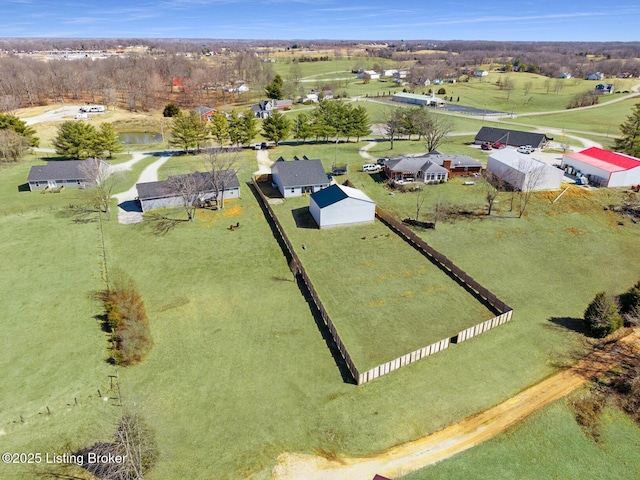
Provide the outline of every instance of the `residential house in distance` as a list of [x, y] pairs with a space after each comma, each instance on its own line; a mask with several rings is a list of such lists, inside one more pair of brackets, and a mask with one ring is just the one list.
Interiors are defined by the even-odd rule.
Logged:
[[591, 147], [576, 153], [569, 153], [564, 155], [562, 159], [562, 168], [566, 170], [571, 169], [570, 173], [580, 176], [586, 176], [590, 183], [601, 186], [608, 187], [626, 187], [640, 184], [640, 159], [629, 155], [609, 151], [595, 147]]
[[[198, 198], [194, 198], [194, 201], [218, 200], [236, 198], [240, 198], [240, 185], [235, 171], [221, 172], [220, 175], [224, 175], [224, 179], [220, 176], [217, 189], [214, 187], [211, 174], [207, 172], [195, 172], [191, 174], [181, 175], [184, 177], [191, 176], [194, 182], [197, 186], [194, 190], [198, 191]], [[172, 177], [164, 181], [147, 182], [135, 184], [138, 192], [138, 200], [143, 212], [155, 209], [179, 206], [183, 205], [184, 200], [182, 195], [174, 189]], [[216, 191], [219, 192], [216, 199]]]
[[572, 78], [572, 75], [568, 72], [564, 72], [558, 75], [559, 80], [560, 79], [568, 79]]
[[535, 149], [544, 148], [549, 141], [554, 140], [544, 134], [505, 129], [483, 126], [475, 137], [475, 144], [500, 142], [506, 145], [518, 147], [524, 145], [530, 145]]
[[94, 169], [91, 162], [98, 162], [96, 174], [103, 178], [107, 177], [110, 168], [109, 164], [99, 159], [90, 158], [83, 160], [52, 161], [44, 165], [40, 165], [32, 166], [28, 175], [27, 182], [31, 191], [53, 189], [62, 187], [69, 188], [84, 188], [88, 186], [92, 186], [96, 184], [96, 178], [88, 178]]
[[450, 176], [461, 176], [479, 174], [482, 170], [482, 164], [478, 161], [465, 155], [453, 154], [442, 154], [436, 151], [417, 156], [403, 156], [391, 159], [385, 162], [384, 169], [387, 178], [397, 181], [418, 181], [426, 183], [433, 183], [446, 182]]
[[319, 228], [368, 223], [374, 222], [375, 218], [375, 202], [360, 190], [342, 185], [333, 184], [310, 195], [310, 203], [309, 210]]
[[489, 155], [487, 163], [487, 170], [514, 188], [521, 191], [554, 190], [559, 189], [563, 180], [564, 174], [563, 170], [559, 169], [533, 157], [529, 154], [521, 154], [514, 149], [506, 148], [505, 149], [495, 150]]
[[596, 94], [602, 95], [605, 94], [613, 94], [615, 86], [611, 83], [601, 83], [596, 85], [595, 90]]
[[484, 77], [488, 76], [489, 72], [487, 70], [477, 69], [473, 71], [473, 76], [476, 77]]
[[415, 94], [403, 92], [397, 92], [392, 97], [392, 101], [411, 104], [415, 105], [434, 106], [442, 106], [445, 102], [441, 99], [433, 95], [427, 95]]
[[203, 107], [202, 105], [197, 107], [193, 110], [200, 116], [200, 120], [205, 123], [209, 121], [215, 112], [216, 110], [210, 107], [204, 106]]
[[373, 70], [364, 70], [364, 71], [358, 74], [357, 78], [359, 78], [363, 79], [368, 76], [369, 80], [376, 80], [380, 78], [380, 74]]
[[264, 119], [269, 117], [274, 109], [279, 110], [290, 110], [292, 106], [292, 100], [262, 100], [257, 104], [251, 107], [251, 109], [254, 113], [255, 117]]
[[284, 198], [300, 196], [305, 193], [314, 193], [329, 186], [330, 182], [321, 161], [316, 159], [311, 160], [304, 155], [302, 161], [295, 156], [293, 161], [286, 161], [282, 156], [271, 166], [272, 180]]
[[585, 78], [586, 80], [599, 81], [603, 80], [604, 78], [604, 74], [600, 72], [593, 72], [595, 73], [588, 74]]

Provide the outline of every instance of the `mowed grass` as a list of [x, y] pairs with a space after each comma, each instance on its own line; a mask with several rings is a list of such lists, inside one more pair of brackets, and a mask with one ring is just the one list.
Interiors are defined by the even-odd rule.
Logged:
[[308, 209], [309, 198], [286, 199], [283, 204], [273, 206], [330, 316], [358, 369], [364, 371], [428, 345], [455, 336], [458, 332], [496, 316], [457, 283], [378, 220], [374, 224], [342, 227], [322, 230], [317, 229]]
[[402, 477], [407, 480], [416, 480], [473, 478], [481, 480], [540, 479], [546, 478], [573, 479], [587, 478], [637, 480], [640, 461], [640, 429], [626, 416], [614, 408], [606, 408], [603, 412], [598, 431], [600, 436], [597, 442], [584, 433], [575, 420], [573, 412], [564, 399], [538, 412], [499, 436], [447, 460]]

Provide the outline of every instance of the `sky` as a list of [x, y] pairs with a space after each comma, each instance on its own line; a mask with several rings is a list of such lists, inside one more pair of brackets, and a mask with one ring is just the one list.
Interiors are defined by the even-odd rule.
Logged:
[[640, 2], [629, 0], [596, 1], [592, 0], [525, 0], [461, 1], [396, 0], [107, 0], [0, 0], [0, 37], [93, 38], [150, 38], [257, 39], [308, 40], [319, 39], [342, 40], [462, 40], [522, 41], [640, 41]]

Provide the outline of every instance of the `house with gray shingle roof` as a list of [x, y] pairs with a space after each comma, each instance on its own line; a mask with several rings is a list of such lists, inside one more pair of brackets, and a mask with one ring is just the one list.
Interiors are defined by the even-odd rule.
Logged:
[[109, 165], [105, 162], [99, 159], [90, 158], [83, 160], [51, 161], [44, 165], [36, 165], [31, 167], [28, 177], [27, 182], [31, 191], [57, 188], [61, 187], [70, 188], [84, 188], [95, 184], [97, 180], [88, 178], [88, 173], [91, 169], [84, 167], [90, 165], [86, 162], [100, 162], [99, 164], [101, 169], [109, 169]]
[[[173, 186], [172, 176], [168, 179], [164, 181], [147, 182], [135, 184], [138, 192], [138, 198], [143, 212], [155, 209], [182, 206], [184, 203], [184, 198]], [[210, 172], [196, 172], [182, 176], [191, 176], [196, 186], [197, 184], [196, 193], [197, 197], [194, 201], [220, 200], [224, 198], [224, 200], [240, 197], [240, 185], [235, 171], [230, 171], [226, 172], [219, 172], [219, 175], [225, 175], [225, 178], [219, 180], [217, 190], [214, 186]]]
[[388, 178], [394, 180], [417, 181], [427, 183], [446, 182], [450, 176], [469, 175], [481, 172], [482, 168], [482, 164], [478, 161], [465, 155], [455, 154], [443, 154], [437, 151], [433, 151], [423, 155], [411, 156], [403, 156], [391, 159], [385, 162], [384, 171]]
[[475, 144], [479, 145], [486, 142], [490, 143], [499, 142], [506, 145], [518, 147], [524, 145], [530, 145], [534, 148], [543, 148], [547, 142], [553, 139], [542, 133], [538, 133], [489, 127], [483, 126], [475, 137]]
[[321, 161], [316, 159], [312, 160], [303, 155], [302, 161], [295, 156], [293, 161], [288, 161], [281, 157], [272, 165], [271, 169], [273, 182], [277, 187], [284, 198], [299, 196], [305, 193], [314, 193], [329, 186], [330, 182]]

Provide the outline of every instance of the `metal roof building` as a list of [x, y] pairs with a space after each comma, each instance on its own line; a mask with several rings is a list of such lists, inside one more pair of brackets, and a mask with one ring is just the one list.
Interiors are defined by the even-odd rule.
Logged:
[[571, 167], [587, 177], [591, 183], [607, 187], [620, 187], [636, 185], [640, 184], [640, 159], [625, 154], [608, 151], [597, 147], [591, 147], [576, 153], [564, 154], [562, 162], [562, 168]]
[[342, 185], [335, 184], [314, 193], [310, 196], [310, 202], [309, 211], [320, 228], [373, 222], [375, 218], [375, 202], [360, 190]]

